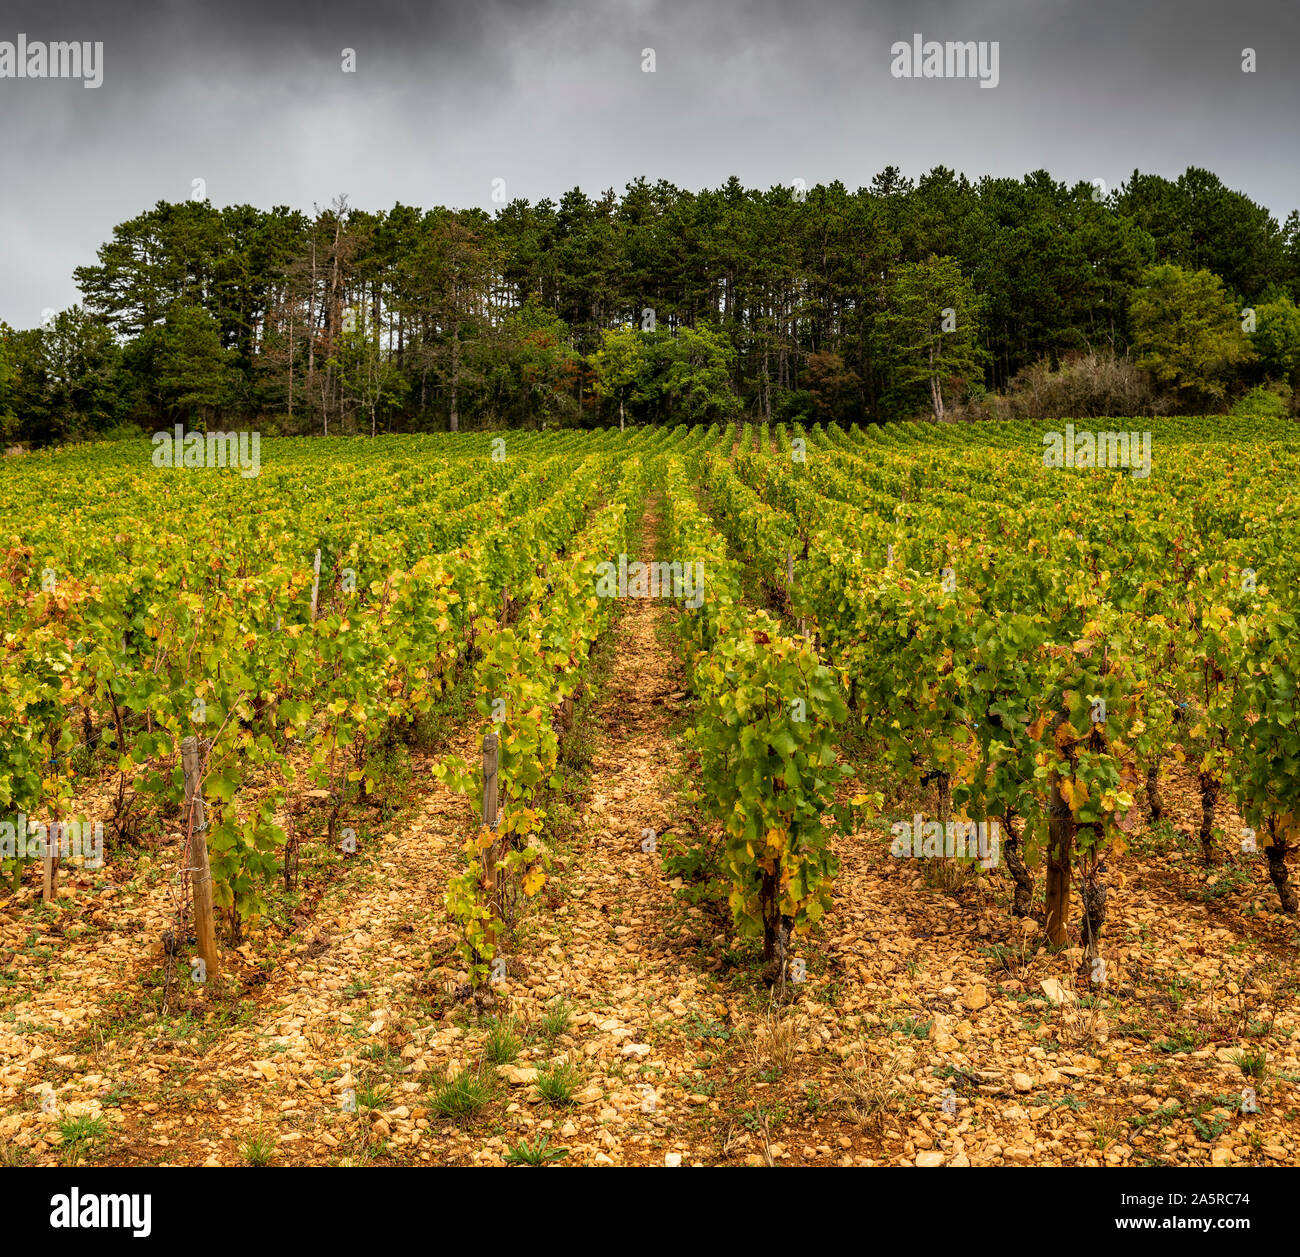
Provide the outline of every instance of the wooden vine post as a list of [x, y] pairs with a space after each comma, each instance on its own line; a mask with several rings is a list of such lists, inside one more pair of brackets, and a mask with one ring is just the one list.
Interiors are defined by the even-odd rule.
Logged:
[[[787, 598], [793, 611], [794, 595], [794, 583], [795, 557], [792, 550], [787, 550], [786, 561]], [[802, 615], [798, 620], [798, 632], [801, 637], [807, 637], [806, 623]]]
[[485, 735], [483, 747], [483, 771], [484, 779], [482, 809], [482, 826], [493, 833], [493, 839], [482, 851], [484, 866], [484, 883], [489, 901], [496, 905], [497, 891], [497, 870], [500, 841], [498, 835], [499, 750], [498, 735], [494, 730]]
[[485, 735], [483, 749], [484, 786], [482, 808], [482, 820], [485, 827], [496, 831], [498, 800], [498, 734], [493, 730]]
[[311, 600], [311, 620], [314, 624], [318, 617], [318, 605], [321, 562], [321, 550], [317, 549], [315, 555], [313, 570], [314, 570], [314, 577]]
[[195, 933], [198, 953], [204, 964], [206, 981], [215, 976], [219, 969], [216, 939], [211, 877], [206, 839], [206, 824], [201, 787], [201, 766], [200, 745], [197, 738], [190, 736], [182, 741], [182, 763], [185, 781], [185, 799], [184, 812], [188, 841], [186, 852], [190, 867], [193, 892]]
[[62, 829], [61, 825], [56, 821], [49, 826], [43, 847], [43, 883], [42, 898], [45, 903], [52, 903], [56, 897], [59, 857], [56, 849]]

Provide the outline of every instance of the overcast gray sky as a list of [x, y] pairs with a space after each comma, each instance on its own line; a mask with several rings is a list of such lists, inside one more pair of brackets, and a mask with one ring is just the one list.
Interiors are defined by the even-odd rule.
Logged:
[[[1175, 176], [1189, 165], [1206, 166], [1282, 218], [1300, 203], [1295, 131], [1300, 114], [1300, 3], [1290, 0], [938, 0], [797, 0], [412, 0], [408, 3], [149, 0], [128, 6], [105, 0], [0, 0], [0, 41], [103, 40], [105, 81], [97, 91], [69, 81], [0, 78], [0, 319], [25, 327], [79, 299], [71, 270], [90, 261], [115, 224], [163, 200], [183, 200], [201, 178], [213, 203], [286, 204], [307, 210], [343, 191], [360, 207], [492, 205], [492, 180], [504, 178], [507, 197], [555, 197], [576, 184], [593, 193], [641, 175], [692, 188], [717, 185], [734, 173], [748, 186], [840, 180], [853, 189], [891, 163], [913, 177], [940, 163], [971, 175], [1019, 175], [1041, 167], [1068, 181], [1101, 178], [1112, 188], [1135, 169]], [[998, 41], [1000, 84], [890, 77], [891, 45], [918, 32], [928, 39]], [[1241, 72], [1244, 47], [1258, 50], [1256, 73]], [[357, 73], [343, 74], [340, 53], [356, 49]], [[644, 48], [655, 49], [655, 73], [641, 71]]]

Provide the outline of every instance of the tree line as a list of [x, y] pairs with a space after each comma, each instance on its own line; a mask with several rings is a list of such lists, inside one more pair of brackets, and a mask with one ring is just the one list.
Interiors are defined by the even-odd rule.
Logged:
[[83, 302], [25, 331], [0, 325], [0, 436], [42, 444], [143, 424], [259, 425], [264, 431], [333, 433], [720, 419], [870, 421], [987, 408], [996, 393], [1049, 397], [1045, 384], [1090, 361], [1092, 398], [1070, 404], [1201, 413], [1264, 381], [1293, 406], [1300, 360], [1300, 214], [1284, 223], [1206, 170], [1191, 168], [1176, 180], [1138, 173], [1107, 196], [1085, 182], [1070, 187], [1041, 170], [1020, 178], [969, 179], [940, 166], [913, 183], [892, 166], [855, 192], [840, 184], [748, 190], [736, 178], [697, 193], [643, 179], [593, 198], [574, 188], [556, 202], [515, 200], [496, 210], [356, 210], [343, 197], [309, 215], [293, 209], [164, 202], [116, 227], [93, 263], [75, 271]]

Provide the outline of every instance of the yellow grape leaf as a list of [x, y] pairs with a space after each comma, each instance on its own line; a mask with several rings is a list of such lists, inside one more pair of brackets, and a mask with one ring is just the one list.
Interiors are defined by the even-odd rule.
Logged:
[[547, 880], [547, 875], [535, 866], [524, 876], [522, 884], [525, 895], [530, 898], [535, 896]]
[[1089, 794], [1086, 782], [1070, 779], [1066, 779], [1060, 783], [1060, 789], [1062, 796], [1070, 807], [1072, 812], [1077, 813], [1080, 807], [1088, 801]]

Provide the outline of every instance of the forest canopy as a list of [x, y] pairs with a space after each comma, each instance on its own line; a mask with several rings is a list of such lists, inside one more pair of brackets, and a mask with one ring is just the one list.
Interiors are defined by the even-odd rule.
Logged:
[[1070, 187], [1040, 170], [1021, 178], [969, 178], [938, 167], [913, 183], [892, 166], [855, 192], [840, 184], [748, 190], [736, 178], [697, 193], [643, 179], [593, 198], [575, 188], [556, 201], [514, 201], [497, 209], [355, 209], [342, 197], [310, 216], [293, 209], [164, 202], [116, 227], [94, 262], [75, 271], [83, 302], [32, 330], [0, 326], [0, 436], [40, 445], [131, 427], [259, 425], [265, 431], [334, 433], [730, 419], [872, 422], [980, 406], [997, 390], [1031, 389], [1033, 398], [1053, 397], [1051, 382], [1087, 380], [1061, 404], [1201, 414], [1264, 382], [1293, 407], [1300, 363], [1300, 215], [1284, 222], [1207, 171], [1191, 168], [1176, 180], [1138, 173], [1106, 197], [1085, 182]]

